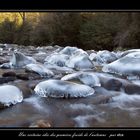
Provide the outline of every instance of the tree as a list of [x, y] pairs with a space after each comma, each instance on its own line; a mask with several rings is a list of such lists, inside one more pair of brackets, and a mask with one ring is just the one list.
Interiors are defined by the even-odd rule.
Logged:
[[121, 19], [120, 24], [121, 24], [120, 29], [118, 32], [118, 33], [115, 38], [115, 44], [120, 47], [125, 48], [139, 48], [140, 44], [140, 17], [139, 13], [132, 12], [130, 13], [124, 13], [121, 15]]
[[15, 38], [17, 31], [16, 21], [11, 21], [7, 18], [5, 21], [0, 24], [0, 41], [4, 43], [15, 43], [16, 41], [16, 36]]
[[34, 32], [32, 33], [37, 35], [32, 38], [34, 43], [41, 44], [58, 44], [63, 46], [70, 45], [79, 45], [79, 37], [78, 39], [79, 33], [81, 22], [81, 15], [78, 13], [53, 13], [45, 14], [43, 13], [40, 17], [40, 21], [37, 26], [36, 25]]
[[22, 19], [22, 23], [23, 25], [26, 21], [26, 13], [24, 12], [19, 12], [20, 16]]
[[111, 13], [99, 13], [95, 14], [91, 14], [87, 21], [82, 25], [81, 24], [80, 36], [80, 40], [85, 48], [98, 50], [101, 49], [105, 49], [112, 50], [114, 47], [114, 37], [115, 37], [118, 30], [118, 19], [116, 15], [117, 14]]

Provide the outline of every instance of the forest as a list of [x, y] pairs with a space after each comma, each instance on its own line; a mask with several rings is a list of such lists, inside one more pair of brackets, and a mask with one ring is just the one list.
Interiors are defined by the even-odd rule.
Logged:
[[16, 12], [6, 13], [0, 12], [0, 43], [7, 43], [12, 44], [40, 46], [51, 45], [59, 45], [64, 47], [67, 46], [76, 46], [85, 50], [91, 49], [96, 50], [124, 50], [130, 48], [130, 49], [135, 48], [139, 48], [140, 41], [139, 37], [140, 27], [140, 14], [137, 12]]

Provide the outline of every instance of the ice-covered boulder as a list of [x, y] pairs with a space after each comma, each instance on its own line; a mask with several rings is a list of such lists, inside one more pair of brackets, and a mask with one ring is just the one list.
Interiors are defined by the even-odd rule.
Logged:
[[66, 47], [59, 52], [61, 54], [71, 55], [77, 50], [79, 49], [76, 47], [72, 47], [68, 46]]
[[22, 102], [23, 98], [22, 92], [21, 91], [18, 87], [11, 85], [1, 85], [0, 88], [0, 106], [2, 107], [3, 106], [7, 107], [11, 105], [18, 104], [16, 103]]
[[114, 73], [122, 75], [127, 76], [128, 79], [136, 79], [140, 77], [140, 52], [135, 52], [131, 53], [113, 62], [109, 64], [104, 66], [102, 70], [105, 72]]
[[56, 65], [52, 65], [47, 63], [44, 63], [45, 67], [53, 71], [56, 71], [62, 73], [67, 74], [75, 72], [72, 68], [64, 67], [66, 66], [61, 67]]
[[11, 67], [17, 68], [21, 68], [26, 66], [27, 64], [36, 63], [36, 60], [34, 58], [27, 56], [26, 57], [23, 53], [16, 51], [14, 51], [13, 55], [10, 61], [10, 62]]
[[66, 75], [60, 79], [65, 81], [68, 80], [76, 80], [82, 82], [82, 83], [91, 87], [97, 86], [101, 86], [100, 81], [96, 74], [95, 74], [91, 72], [79, 72], [75, 73]]
[[54, 65], [61, 66], [61, 67], [65, 66], [66, 61], [69, 59], [69, 56], [65, 54], [53, 53], [52, 54], [46, 57], [45, 59], [45, 63], [51, 64]]
[[78, 84], [77, 84], [73, 82], [64, 81], [58, 80], [46, 80], [48, 81], [39, 82], [41, 83], [37, 84], [34, 90], [36, 94], [38, 94], [40, 96], [44, 97], [61, 98], [71, 98], [86, 97], [91, 95], [94, 94], [94, 89], [86, 85]]
[[37, 73], [43, 77], [46, 76], [44, 77], [48, 76], [46, 77], [52, 77], [54, 74], [52, 71], [47, 68], [42, 64], [37, 63], [35, 64], [29, 64], [25, 66], [25, 68], [28, 72], [29, 71]]
[[121, 57], [125, 56], [131, 53], [138, 52], [140, 52], [140, 49], [129, 49], [131, 50], [127, 50], [123, 52], [122, 51]]
[[113, 62], [113, 61], [117, 60], [117, 55], [116, 57], [115, 53], [113, 53], [107, 50], [102, 50], [104, 51], [99, 51], [95, 57], [94, 60], [100, 64], [104, 64]]
[[88, 55], [83, 53], [82, 54], [80, 53], [77, 54], [77, 53], [73, 55], [72, 55], [68, 61], [66, 62], [66, 66], [72, 68], [77, 69], [75, 70], [89, 69], [93, 69], [94, 67], [94, 65], [91, 60], [90, 60]]

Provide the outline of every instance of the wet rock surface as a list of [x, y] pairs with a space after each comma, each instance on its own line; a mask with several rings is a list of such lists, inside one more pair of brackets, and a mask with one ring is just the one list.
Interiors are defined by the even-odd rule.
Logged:
[[[57, 45], [53, 46], [33, 47], [35, 46], [22, 46], [14, 44], [1, 44], [0, 59], [0, 127], [30, 127], [34, 128], [63, 127], [96, 127], [113, 126], [117, 127], [124, 126], [135, 127], [140, 126], [139, 120], [140, 118], [140, 83], [139, 76], [140, 66], [139, 55], [140, 50], [138, 49], [129, 50], [124, 52], [110, 52], [106, 50], [97, 52], [93, 50], [85, 51], [76, 47], [69, 47], [71, 46], [62, 47]], [[65, 97], [67, 93], [75, 97], [76, 98], [57, 98], [62, 95]], [[88, 96], [80, 96], [85, 92]], [[43, 97], [39, 95], [43, 94], [47, 96]], [[46, 95], [50, 94], [51, 98]], [[91, 90], [94, 94], [90, 94]]]

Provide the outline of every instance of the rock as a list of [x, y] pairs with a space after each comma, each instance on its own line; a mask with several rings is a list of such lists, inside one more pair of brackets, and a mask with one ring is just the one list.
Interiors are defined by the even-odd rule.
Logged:
[[83, 98], [75, 103], [86, 103], [87, 101], [87, 104], [96, 105], [102, 104], [106, 104], [112, 102], [112, 97], [115, 97], [121, 94], [121, 92], [115, 91], [111, 91], [104, 89], [106, 88], [99, 87], [95, 87], [94, 90], [95, 90], [95, 94], [91, 95], [92, 96], [86, 97], [89, 99]]
[[140, 75], [140, 52], [133, 52], [109, 64], [104, 66], [102, 70], [105, 72], [111, 73], [115, 73], [120, 75], [125, 76], [129, 79], [139, 79]]
[[51, 70], [47, 69], [44, 65], [37, 63], [39, 64], [30, 64], [26, 65], [25, 70], [26, 68], [26, 71], [34, 72], [38, 74], [42, 77], [49, 77], [49, 78], [54, 76], [54, 74]]
[[28, 73], [26, 73], [28, 76], [29, 80], [39, 80], [43, 78], [38, 74], [34, 72], [25, 71]]
[[77, 54], [75, 52], [75, 54], [71, 56], [69, 60], [66, 62], [66, 66], [72, 68], [77, 69], [75, 70], [89, 69], [93, 69], [94, 67], [94, 65], [91, 60], [90, 60], [88, 55], [84, 53], [81, 53]]
[[66, 61], [69, 59], [69, 56], [65, 54], [53, 53], [52, 54], [46, 57], [45, 60], [46, 65], [47, 64], [56, 65], [61, 67], [65, 66]]
[[89, 58], [91, 61], [96, 60], [97, 53], [95, 52], [94, 52], [90, 54], [89, 57]]
[[31, 96], [32, 94], [33, 96], [33, 90], [30, 88], [28, 83], [23, 81], [20, 81], [12, 83], [21, 90], [23, 95], [23, 98], [27, 98]]
[[1, 85], [0, 88], [0, 104], [4, 106], [2, 107], [10, 107], [8, 106], [12, 105], [22, 102], [23, 98], [22, 91], [21, 93], [20, 89], [15, 86], [11, 85]]
[[64, 67], [57, 66], [55, 65], [51, 65], [47, 63], [44, 63], [45, 67], [51, 70], [56, 74], [54, 75], [58, 74], [56, 75], [61, 74], [67, 74], [75, 72], [72, 68]]
[[16, 75], [15, 71], [8, 71], [6, 72], [5, 72], [1, 75], [4, 77], [16, 77]]
[[34, 90], [35, 86], [40, 82], [42, 81], [39, 80], [33, 80], [28, 83], [28, 87], [32, 90]]
[[34, 63], [32, 64], [36, 63], [36, 60], [31, 57], [26, 56], [22, 53], [17, 51], [14, 51], [12, 58], [10, 61], [10, 63], [11, 67], [18, 68], [22, 68], [26, 66], [28, 64]]
[[5, 43], [4, 45], [6, 50], [7, 49], [14, 47], [12, 46], [16, 47], [18, 45], [14, 44], [9, 44]]
[[62, 54], [71, 55], [76, 51], [79, 49], [77, 47], [73, 47], [67, 46], [58, 53]]
[[[117, 60], [117, 58], [115, 54], [107, 50], [103, 50], [105, 51], [101, 51], [97, 52], [96, 56], [94, 58], [92, 55], [93, 59], [96, 59], [94, 60], [100, 64], [103, 64], [110, 63], [116, 60]], [[90, 55], [90, 57], [91, 57], [91, 56]]]
[[29, 127], [34, 127], [45, 128], [52, 127], [50, 123], [51, 122], [49, 122], [45, 120], [39, 120], [35, 122], [30, 125]]
[[0, 68], [5, 69], [10, 69], [11, 67], [10, 63], [2, 63], [4, 64], [0, 65]]
[[5, 48], [5, 45], [0, 43], [0, 48]]
[[13, 81], [17, 79], [14, 77], [0, 77], [0, 84], [7, 83], [11, 81]]
[[64, 66], [71, 68], [73, 68], [77, 70], [84, 69], [90, 69], [94, 67], [92, 62], [89, 58], [88, 54], [84, 50], [76, 48], [77, 47], [67, 47], [62, 50], [58, 52], [55, 52], [50, 55], [46, 57], [45, 61], [45, 65], [49, 65], [48, 64], [52, 65], [56, 65], [62, 67], [66, 67]]
[[25, 80], [29, 80], [30, 78], [29, 79], [29, 74], [25, 73], [19, 73], [21, 74], [16, 74], [17, 79]]
[[133, 82], [120, 78], [115, 77], [109, 74], [97, 73], [96, 73], [100, 80], [101, 84], [101, 86], [108, 90], [119, 91], [123, 92], [127, 94], [140, 94], [140, 85], [134, 84]]
[[39, 82], [41, 83], [37, 84], [34, 90], [36, 94], [38, 94], [40, 96], [44, 97], [61, 98], [71, 98], [86, 97], [91, 95], [94, 94], [94, 89], [93, 89], [90, 87], [85, 85], [79, 84], [74, 83], [72, 82], [57, 80], [46, 80], [48, 81]]
[[106, 88], [108, 90], [120, 91], [123, 86], [122, 82], [118, 79], [114, 78], [109, 78], [111, 79], [102, 79], [101, 82], [101, 86]]
[[124, 84], [124, 89], [125, 93], [130, 94], [140, 94], [140, 85], [134, 84], [130, 82], [128, 82]]
[[94, 88], [95, 92], [95, 93], [97, 97], [101, 97], [100, 95], [104, 95], [102, 97], [112, 97], [120, 95], [122, 92], [118, 91], [110, 90], [108, 90], [102, 87], [96, 87]]
[[66, 75], [60, 79], [65, 81], [68, 80], [78, 80], [82, 83], [91, 87], [97, 86], [101, 86], [100, 80], [99, 79], [96, 74], [95, 74], [91, 72], [79, 72], [75, 73]]
[[123, 57], [131, 53], [140, 52], [140, 49], [129, 49], [131, 50], [127, 50], [123, 52], [122, 51], [121, 57]]
[[37, 53], [32, 56], [39, 62], [43, 63], [45, 58], [46, 58], [47, 55], [48, 54], [42, 51], [41, 51]]
[[7, 63], [9, 61], [7, 59], [0, 57], [0, 65], [4, 63]]

